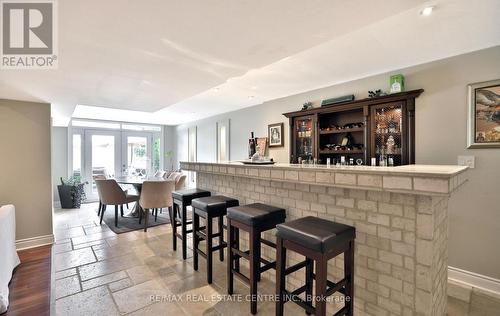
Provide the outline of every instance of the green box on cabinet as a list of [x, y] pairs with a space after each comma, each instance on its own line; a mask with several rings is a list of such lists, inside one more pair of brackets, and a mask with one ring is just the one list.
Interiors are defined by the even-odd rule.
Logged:
[[395, 93], [402, 92], [405, 90], [404, 83], [404, 77], [402, 74], [398, 74], [396, 75], [392, 75], [390, 78], [390, 93]]

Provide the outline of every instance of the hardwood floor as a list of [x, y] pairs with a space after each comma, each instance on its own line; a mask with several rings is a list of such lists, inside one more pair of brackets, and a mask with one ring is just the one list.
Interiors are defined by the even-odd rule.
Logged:
[[51, 268], [51, 245], [20, 251], [18, 252], [21, 263], [16, 269], [9, 286], [10, 294], [10, 305], [8, 311], [1, 316], [30, 315], [50, 315]]

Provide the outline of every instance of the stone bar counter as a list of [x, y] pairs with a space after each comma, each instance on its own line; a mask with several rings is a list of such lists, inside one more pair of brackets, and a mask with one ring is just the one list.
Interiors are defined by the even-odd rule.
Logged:
[[[254, 166], [231, 162], [223, 163], [181, 162], [181, 169], [196, 172], [197, 187], [239, 199], [240, 204], [260, 202], [286, 208], [288, 220], [311, 215], [354, 226], [357, 234], [355, 242], [355, 279], [354, 302], [356, 315], [445, 315], [447, 303], [448, 229], [448, 201], [458, 187], [467, 180], [466, 167], [448, 166], [414, 165], [394, 167], [335, 167], [282, 164]], [[343, 260], [342, 256], [329, 262], [328, 270], [329, 278], [338, 282], [343, 276]], [[303, 286], [305, 272], [299, 271], [287, 277], [287, 288], [291, 290]], [[275, 251], [263, 245], [262, 256], [275, 260]], [[304, 258], [290, 252], [287, 265], [293, 264]], [[344, 303], [328, 304], [330, 315]], [[274, 282], [274, 270], [270, 270], [263, 275]], [[248, 246], [248, 236], [240, 236], [243, 247]], [[274, 241], [274, 231], [262, 237]]]

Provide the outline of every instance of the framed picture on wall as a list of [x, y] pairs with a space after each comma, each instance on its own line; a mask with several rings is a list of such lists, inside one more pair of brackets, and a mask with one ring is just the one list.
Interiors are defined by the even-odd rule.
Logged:
[[495, 80], [486, 82], [472, 84], [468, 86], [468, 109], [469, 113], [468, 122], [468, 148], [500, 148], [500, 80]]
[[268, 129], [269, 147], [279, 147], [284, 146], [284, 123], [275, 123], [277, 124], [272, 124], [268, 125]]

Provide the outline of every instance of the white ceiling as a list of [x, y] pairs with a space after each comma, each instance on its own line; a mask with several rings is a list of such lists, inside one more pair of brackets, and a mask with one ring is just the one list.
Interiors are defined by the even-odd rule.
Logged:
[[158, 123], [174, 125], [261, 103], [265, 101], [329, 85], [492, 46], [500, 45], [500, 0], [476, 0], [473, 5], [467, 0], [434, 0], [435, 12], [429, 17], [419, 16], [420, 10], [430, 3], [419, 0], [364, 0], [254, 1], [175, 1], [171, 0], [123, 1], [72, 0], [59, 2], [59, 66], [58, 70], [16, 71], [0, 70], [0, 98], [18, 99], [49, 102], [53, 104], [53, 117], [56, 124], [66, 124], [71, 116], [90, 118]]

